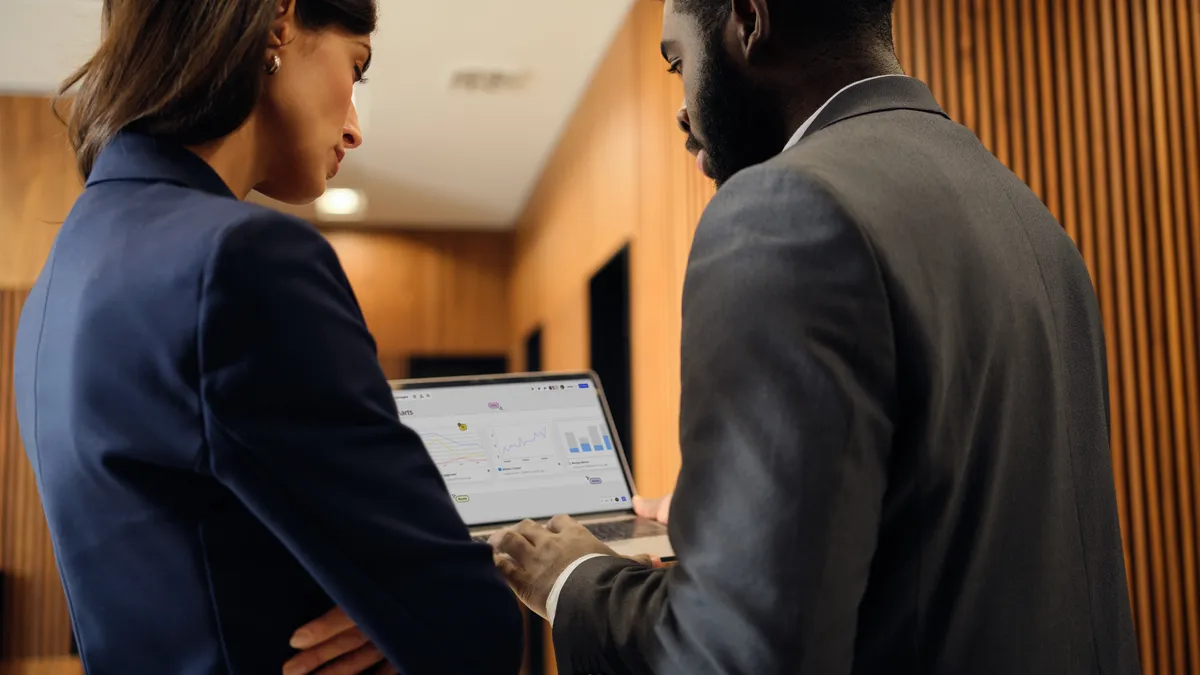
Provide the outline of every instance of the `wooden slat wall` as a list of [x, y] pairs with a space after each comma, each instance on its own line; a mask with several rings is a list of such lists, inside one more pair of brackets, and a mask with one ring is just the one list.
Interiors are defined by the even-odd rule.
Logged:
[[67, 654], [69, 649], [70, 621], [52, 550], [48, 528], [42, 512], [33, 473], [20, 441], [15, 417], [12, 359], [17, 322], [26, 291], [0, 289], [0, 573], [4, 574], [0, 594], [0, 653], [5, 659]]
[[70, 623], [32, 471], [20, 443], [12, 397], [12, 351], [17, 322], [24, 297], [39, 272], [61, 223], [81, 188], [61, 123], [52, 115], [47, 98], [0, 96], [0, 575], [4, 575], [0, 593], [0, 657], [7, 659], [68, 654]]
[[[1200, 600], [1197, 596], [1200, 508], [1200, 395], [1197, 379], [1200, 275], [1200, 0], [897, 0], [896, 47], [907, 72], [927, 82], [952, 117], [975, 131], [988, 147], [1039, 194], [1078, 245], [1095, 281], [1108, 337], [1113, 451], [1121, 523], [1144, 672], [1157, 675], [1200, 673]], [[662, 2], [638, 0], [519, 225], [513, 292], [513, 350], [533, 326], [541, 326], [547, 344], [559, 344], [549, 367], [587, 366], [586, 278], [622, 241], [632, 242], [634, 434], [638, 452], [635, 470], [641, 490], [653, 495], [670, 490], [678, 470], [679, 318], [683, 272], [694, 226], [713, 191], [685, 154], [673, 118], [682, 98], [680, 83], [665, 73], [657, 50]], [[584, 261], [580, 271], [557, 276], [553, 288], [534, 293], [538, 272], [559, 260]], [[600, 131], [605, 123], [637, 130], [620, 138]], [[605, 229], [603, 238], [592, 237], [589, 223]], [[637, 176], [636, 193], [628, 189], [629, 175]]]
[[[1112, 448], [1120, 514], [1141, 656], [1146, 673], [1200, 673], [1200, 613], [1197, 524], [1200, 520], [1200, 396], [1197, 380], [1197, 304], [1200, 288], [1200, 158], [1197, 99], [1200, 53], [1200, 3], [1195, 0], [899, 0], [896, 18], [897, 50], [908, 73], [927, 81], [951, 116], [975, 130], [988, 147], [1041, 196], [1077, 243], [1096, 283], [1108, 337], [1112, 416]], [[958, 35], [953, 51], [944, 44]]]

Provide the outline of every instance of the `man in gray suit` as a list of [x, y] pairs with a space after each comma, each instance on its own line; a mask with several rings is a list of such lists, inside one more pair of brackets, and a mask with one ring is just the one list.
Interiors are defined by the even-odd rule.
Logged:
[[666, 0], [662, 48], [671, 70], [681, 74], [688, 100], [679, 120], [701, 167], [722, 186], [698, 225], [689, 263], [683, 301], [681, 437], [682, 464], [669, 525], [679, 564], [657, 569], [615, 555], [570, 518], [521, 525], [494, 538], [498, 564], [522, 600], [552, 621], [560, 673], [645, 673], [1034, 675], [1135, 674], [1138, 670], [1109, 453], [1105, 347], [1096, 297], [1078, 251], [1036, 196], [989, 153], [971, 132], [948, 119], [923, 83], [902, 76], [891, 45], [891, 0]]

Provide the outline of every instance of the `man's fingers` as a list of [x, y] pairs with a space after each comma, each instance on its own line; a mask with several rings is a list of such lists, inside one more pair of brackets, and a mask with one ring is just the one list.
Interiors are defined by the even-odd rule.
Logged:
[[523, 604], [528, 604], [524, 592], [527, 587], [524, 570], [507, 555], [498, 552], [493, 555], [494, 563], [510, 587], [513, 592]]
[[631, 559], [645, 566], [655, 568], [662, 567], [662, 560], [649, 554], [637, 554], [639, 555], [630, 556]]
[[664, 524], [668, 524], [671, 501], [673, 493], [658, 498], [650, 499], [638, 496], [633, 497], [633, 504], [635, 512], [639, 516], [656, 520]]
[[489, 538], [489, 542], [496, 551], [506, 554], [519, 563], [525, 560], [532, 551], [532, 544], [526, 537], [514, 529], [510, 528], [494, 534]]
[[[365, 646], [375, 649], [364, 634], [356, 628], [352, 628], [298, 654], [284, 664], [283, 675], [307, 675], [311, 673], [337, 673], [346, 672], [356, 674], [365, 670], [366, 666], [353, 671], [335, 671], [319, 670], [324, 666], [342, 657], [356, 652]], [[379, 661], [378, 660], [365, 664], [368, 666]]]
[[546, 528], [539, 524], [531, 520], [524, 520], [516, 525], [515, 528], [519, 533], [535, 545], [540, 544], [548, 535]]
[[324, 615], [299, 628], [293, 635], [290, 642], [291, 647], [298, 650], [304, 650], [319, 644], [337, 635], [354, 627], [354, 623], [340, 607], [336, 607]]
[[503, 576], [512, 584], [519, 574], [520, 570], [519, 566], [508, 556], [502, 553], [494, 552], [493, 557], [494, 563]]
[[633, 501], [634, 510], [637, 515], [646, 518], [655, 519], [657, 516], [658, 509], [662, 499], [649, 499], [638, 496], [634, 496]]
[[366, 644], [353, 652], [342, 657], [335, 662], [318, 671], [315, 675], [356, 675], [367, 672], [371, 668], [384, 660], [383, 654], [372, 644]]
[[575, 525], [576, 521], [568, 515], [560, 514], [552, 518], [546, 527], [550, 532], [558, 534]]

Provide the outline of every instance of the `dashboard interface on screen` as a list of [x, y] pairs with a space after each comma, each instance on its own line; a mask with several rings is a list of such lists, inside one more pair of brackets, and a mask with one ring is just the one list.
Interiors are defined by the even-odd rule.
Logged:
[[470, 526], [557, 515], [630, 510], [632, 497], [595, 384], [588, 378], [575, 379], [462, 384], [446, 386], [424, 385], [392, 391], [402, 423], [417, 432], [441, 473], [463, 520]]

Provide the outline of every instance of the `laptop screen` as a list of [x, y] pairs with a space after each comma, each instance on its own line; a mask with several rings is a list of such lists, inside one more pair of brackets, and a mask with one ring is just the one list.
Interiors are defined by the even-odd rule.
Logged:
[[619, 445], [603, 408], [598, 387], [588, 376], [537, 377], [449, 382], [408, 382], [397, 385], [393, 392], [402, 423], [418, 433], [442, 475], [463, 520], [470, 526], [551, 517], [560, 513], [577, 514], [629, 511], [633, 497], [619, 454]]

